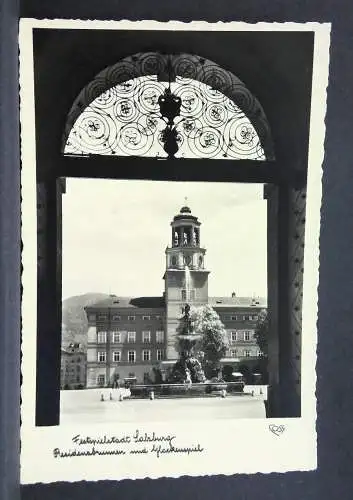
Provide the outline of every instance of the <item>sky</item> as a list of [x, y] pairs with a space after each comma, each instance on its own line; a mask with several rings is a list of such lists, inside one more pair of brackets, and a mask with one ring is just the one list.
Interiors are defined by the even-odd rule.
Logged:
[[171, 221], [185, 203], [185, 196], [193, 214], [201, 221], [201, 246], [206, 248], [205, 266], [209, 271], [209, 296], [229, 296], [234, 292], [239, 296], [267, 296], [267, 252], [266, 245], [267, 227], [266, 202], [263, 198], [263, 185], [258, 184], [142, 181], [127, 180], [67, 179], [66, 192], [63, 196], [63, 298], [90, 292], [108, 293], [123, 296], [160, 296], [164, 291], [165, 248], [171, 245]]

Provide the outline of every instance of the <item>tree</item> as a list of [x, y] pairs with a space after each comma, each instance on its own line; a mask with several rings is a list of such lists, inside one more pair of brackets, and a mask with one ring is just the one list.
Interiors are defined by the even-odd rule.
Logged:
[[260, 312], [257, 324], [255, 328], [255, 332], [254, 336], [256, 340], [258, 346], [261, 352], [267, 357], [268, 353], [268, 346], [269, 324], [269, 320], [267, 310], [264, 309]]
[[229, 343], [226, 331], [223, 324], [215, 310], [209, 305], [207, 305], [196, 308], [192, 308], [190, 313], [191, 325], [194, 332], [202, 335], [196, 347], [199, 352], [200, 357], [203, 358], [203, 362], [206, 374], [210, 376], [214, 370], [218, 371], [220, 366], [220, 359], [224, 357], [229, 347]]

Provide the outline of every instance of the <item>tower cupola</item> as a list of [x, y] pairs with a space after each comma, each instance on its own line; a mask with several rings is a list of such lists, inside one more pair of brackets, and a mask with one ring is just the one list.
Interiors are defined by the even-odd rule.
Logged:
[[198, 219], [192, 212], [185, 199], [185, 203], [174, 217], [171, 223], [172, 234], [171, 235], [171, 246], [167, 248], [167, 269], [175, 269], [184, 270], [186, 266], [191, 270], [204, 270], [204, 257], [206, 250], [201, 247], [200, 238], [200, 229], [201, 223]]
[[200, 228], [201, 224], [196, 216], [192, 215], [191, 210], [186, 204], [180, 210], [179, 214], [175, 215], [171, 223], [172, 229], [172, 247], [200, 247]]

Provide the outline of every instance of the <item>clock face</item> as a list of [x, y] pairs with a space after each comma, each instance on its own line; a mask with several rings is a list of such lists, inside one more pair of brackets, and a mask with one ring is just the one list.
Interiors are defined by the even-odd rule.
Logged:
[[185, 265], [190, 266], [192, 262], [192, 259], [190, 255], [184, 255], [184, 261]]

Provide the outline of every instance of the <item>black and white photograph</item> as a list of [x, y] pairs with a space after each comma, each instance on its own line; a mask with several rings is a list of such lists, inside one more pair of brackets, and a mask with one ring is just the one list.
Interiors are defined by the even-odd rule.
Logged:
[[[109, 22], [24, 19], [20, 31], [21, 135], [22, 144], [23, 332], [22, 444], [23, 483], [86, 480], [310, 470], [316, 468], [315, 397], [316, 330], [322, 160], [324, 156], [326, 96], [330, 28], [329, 24], [205, 23]], [[228, 460], [235, 446], [244, 451]], [[33, 446], [41, 451], [33, 459]]]
[[[266, 202], [263, 198], [263, 186], [254, 184], [194, 183], [147, 181], [119, 181], [68, 179], [63, 197], [63, 310], [61, 368], [60, 423], [71, 422], [133, 421], [137, 422], [180, 419], [239, 418], [265, 418], [268, 380], [267, 361], [267, 299]], [[98, 204], [92, 204], [92, 199], [100, 192], [104, 193]], [[118, 409], [109, 402], [124, 400]], [[182, 193], [190, 194], [184, 201]], [[219, 397], [227, 399], [220, 404]]]

